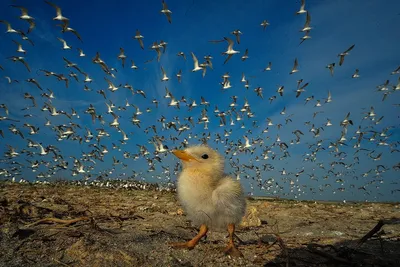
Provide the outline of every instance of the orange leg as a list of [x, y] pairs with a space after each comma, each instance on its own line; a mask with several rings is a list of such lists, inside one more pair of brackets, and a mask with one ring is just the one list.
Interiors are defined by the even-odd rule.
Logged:
[[243, 257], [242, 253], [237, 249], [234, 243], [233, 237], [234, 237], [235, 226], [234, 224], [230, 224], [228, 225], [229, 239], [228, 244], [226, 248], [224, 250], [225, 254], [228, 254], [232, 256], [233, 257]]
[[181, 243], [170, 243], [170, 246], [174, 248], [183, 248], [192, 249], [197, 245], [201, 238], [205, 236], [207, 233], [208, 229], [206, 225], [204, 224], [203, 223], [200, 227], [199, 232], [194, 238], [187, 242]]

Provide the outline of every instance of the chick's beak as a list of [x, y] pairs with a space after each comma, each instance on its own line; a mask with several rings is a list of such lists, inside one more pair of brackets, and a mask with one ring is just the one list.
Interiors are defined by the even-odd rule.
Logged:
[[175, 156], [184, 161], [188, 161], [193, 160], [198, 161], [197, 159], [183, 150], [173, 150], [172, 152]]

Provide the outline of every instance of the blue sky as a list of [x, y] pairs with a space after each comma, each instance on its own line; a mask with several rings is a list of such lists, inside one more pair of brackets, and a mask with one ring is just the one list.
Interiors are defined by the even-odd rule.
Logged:
[[[0, 11], [0, 19], [10, 22], [14, 29], [28, 30], [28, 22], [19, 19], [20, 11], [9, 4], [24, 6], [35, 19], [36, 27], [28, 36], [34, 43], [34, 47], [15, 34], [6, 34], [5, 24], [0, 25], [0, 64], [5, 69], [0, 71], [1, 103], [5, 103], [10, 111], [9, 117], [21, 122], [0, 121], [5, 138], [0, 138], [1, 151], [7, 151], [7, 143], [19, 150], [25, 149], [37, 152], [37, 148], [26, 148], [27, 138], [43, 144], [56, 146], [69, 164], [67, 171], [60, 171], [51, 177], [71, 178], [73, 161], [70, 156], [81, 158], [82, 154], [92, 151], [94, 141], [80, 145], [77, 141], [67, 140], [57, 141], [55, 131], [43, 125], [48, 117], [54, 125], [68, 124], [72, 121], [63, 116], [52, 117], [47, 111], [39, 111], [45, 101], [39, 89], [23, 80], [34, 78], [45, 88], [53, 90], [56, 98], [51, 102], [57, 109], [70, 112], [73, 107], [80, 115], [71, 120], [83, 128], [76, 130], [77, 135], [84, 136], [86, 126], [96, 134], [95, 129], [104, 128], [111, 134], [100, 142], [110, 150], [104, 157], [104, 162], [83, 162], [87, 171], [72, 178], [81, 179], [90, 174], [94, 178], [102, 172], [114, 168], [110, 177], [129, 177], [134, 170], [144, 180], [163, 182], [169, 181], [161, 166], [171, 169], [171, 181], [177, 180], [173, 170], [177, 160], [170, 152], [160, 156], [163, 161], [154, 163], [155, 170], [150, 173], [147, 159], [153, 159], [154, 145], [148, 141], [154, 136], [153, 131], [143, 132], [148, 126], [157, 125], [157, 135], [166, 137], [163, 143], [171, 149], [177, 147], [186, 139], [191, 144], [198, 144], [202, 134], [211, 134], [209, 145], [223, 152], [228, 148], [214, 140], [218, 133], [224, 139], [224, 130], [232, 132], [227, 143], [237, 144], [239, 140], [244, 143], [244, 134], [251, 139], [263, 140], [263, 144], [254, 144], [255, 150], [253, 154], [241, 152], [227, 154], [226, 171], [237, 177], [227, 160], [240, 160], [241, 181], [247, 193], [303, 199], [367, 200], [390, 201], [399, 200], [398, 181], [399, 172], [391, 168], [398, 163], [399, 121], [399, 91], [394, 91], [382, 102], [383, 93], [376, 88], [389, 79], [390, 89], [398, 84], [399, 74], [390, 75], [400, 64], [398, 49], [400, 33], [394, 26], [399, 18], [400, 3], [394, 1], [354, 1], [306, 1], [306, 8], [311, 16], [311, 38], [299, 46], [306, 14], [294, 15], [300, 7], [300, 1], [185, 1], [166, 1], [172, 13], [172, 23], [161, 13], [162, 1], [54, 1], [70, 21], [70, 26], [79, 32], [83, 40], [82, 44], [71, 32], [61, 33], [56, 21], [54, 8], [41, 1], [2, 1]], [[169, 123], [178, 117], [180, 124], [188, 123], [183, 119], [191, 115], [196, 123], [204, 107], [199, 106], [190, 111], [183, 102], [179, 110], [168, 106], [170, 100], [164, 98], [166, 86], [177, 99], [194, 99], [199, 105], [201, 95], [211, 104], [207, 111], [210, 121], [207, 129], [200, 123], [180, 135], [173, 129], [163, 130], [158, 120], [163, 114]], [[121, 133], [108, 125], [112, 120], [102, 96], [95, 92], [104, 89], [108, 98], [117, 106], [125, 106], [125, 99], [141, 108], [141, 129], [129, 122], [135, 109], [129, 106], [126, 111], [113, 110], [120, 117], [120, 126], [130, 137], [125, 145], [120, 145]], [[227, 126], [219, 127], [219, 118], [214, 115], [215, 104], [222, 111], [229, 111], [233, 96], [237, 96], [237, 110], [240, 110], [246, 97], [255, 116], [238, 121], [232, 127], [227, 116]], [[37, 174], [49, 170], [43, 163], [35, 173], [29, 168], [26, 153], [10, 160], [4, 157], [0, 167], [9, 170], [14, 166], [10, 161], [16, 161], [23, 165], [19, 177], [34, 180]], [[227, 50], [227, 42], [212, 43], [208, 40], [235, 39], [231, 32], [238, 29], [242, 32], [240, 44], [232, 46], [241, 53], [234, 56], [224, 65], [225, 58], [221, 53]], [[86, 85], [94, 91], [84, 92], [84, 76], [78, 73], [79, 83], [69, 77], [63, 57], [75, 63], [95, 81]], [[354, 125], [347, 126], [346, 145], [340, 147], [340, 155], [328, 146], [340, 139], [342, 128], [340, 123], [349, 111]], [[192, 51], [202, 63], [204, 55], [212, 55], [213, 69], [208, 68], [204, 79], [201, 72], [193, 72]], [[147, 99], [122, 87], [115, 92], [109, 92], [104, 76], [116, 85], [129, 83], [135, 90], [145, 90]], [[105, 74], [91, 59], [99, 52], [108, 67], [116, 68], [115, 79]], [[107, 122], [103, 127], [98, 121], [93, 124], [89, 115], [84, 112], [91, 103]], [[71, 79], [69, 89], [54, 77], [46, 77], [39, 69], [62, 73]], [[151, 44], [162, 40], [168, 43], [166, 51], [157, 63], [155, 51], [150, 49]], [[124, 151], [133, 155], [139, 153], [138, 145], [144, 145], [151, 153], [136, 160], [122, 157]], [[262, 171], [258, 183], [256, 172], [246, 168], [242, 164], [258, 166], [262, 170], [264, 164], [271, 164], [274, 170]], [[359, 148], [368, 149], [354, 153], [358, 126], [366, 132]], [[24, 56], [32, 71], [29, 73], [23, 65], [9, 60], [10, 56]], [[32, 102], [22, 97], [26, 91], [33, 95], [39, 107], [21, 111]], [[303, 161], [317, 143], [323, 148], [317, 152], [315, 162]], [[282, 158], [284, 154], [276, 143], [277, 135], [287, 144], [290, 157]], [[294, 97], [298, 79], [309, 83], [299, 98]], [[369, 118], [362, 120], [373, 105], [377, 118], [384, 117], [378, 125]], [[229, 72], [232, 88], [221, 90], [222, 74]], [[356, 44], [340, 67], [337, 55], [352, 45]], [[11, 133], [8, 128], [12, 122], [25, 134], [25, 140]], [[117, 58], [120, 46], [124, 48], [127, 58], [124, 69]], [[137, 28], [144, 37], [144, 51], [133, 38]], [[39, 134], [30, 136], [24, 122], [40, 127]], [[304, 133], [299, 144], [289, 145], [297, 129]], [[43, 160], [53, 165], [52, 153], [45, 156], [34, 155], [30, 160]], [[19, 55], [12, 40], [20, 42], [28, 54]], [[323, 128], [317, 138], [310, 130], [312, 124]], [[289, 75], [296, 57], [299, 63], [299, 72]], [[65, 39], [72, 49], [64, 51], [58, 37]], [[249, 81], [250, 87], [247, 91], [241, 80], [242, 72]], [[162, 83], [161, 65], [171, 80]], [[336, 62], [333, 78], [325, 66]], [[264, 98], [259, 98], [253, 90], [262, 86]], [[262, 150], [270, 147], [269, 159], [262, 159]], [[112, 165], [113, 156], [128, 166]], [[177, 82], [175, 74], [182, 69], [182, 83]], [[239, 60], [247, 48], [249, 57], [245, 62]], [[281, 84], [285, 88], [283, 96], [279, 96], [276, 91]], [[388, 170], [376, 174], [377, 165], [383, 165]], [[77, 47], [83, 49], [87, 57], [78, 57]], [[134, 70], [129, 67], [132, 58], [140, 69]], [[260, 23], [266, 19], [270, 24], [264, 31]], [[158, 109], [150, 102], [155, 98], [160, 102]], [[336, 163], [330, 172], [332, 162], [344, 162], [349, 168]], [[352, 75], [358, 68], [360, 77], [353, 80]], [[377, 141], [370, 141], [373, 131], [377, 132]], [[332, 96], [332, 102], [325, 103], [329, 90]], [[381, 159], [375, 161], [369, 155], [376, 156], [382, 152]], [[10, 84], [3, 76], [20, 81]], [[273, 70], [263, 72], [270, 61]], [[275, 125], [268, 127], [266, 118], [270, 118]], [[187, 60], [177, 56], [180, 51], [185, 53]], [[315, 96], [308, 104], [304, 105], [305, 98]], [[324, 126], [328, 118], [333, 122], [331, 127]], [[294, 177], [303, 167], [305, 171], [298, 178]], [[387, 126], [387, 137], [379, 136]], [[121, 149], [112, 149], [112, 143], [118, 144]], [[285, 120], [290, 114], [292, 122], [286, 124]], [[380, 139], [390, 145], [377, 145]], [[357, 155], [360, 163], [351, 165]], [[269, 98], [275, 95], [276, 99], [270, 104]], [[322, 107], [314, 107], [318, 99]], [[322, 112], [313, 119], [313, 112]], [[279, 114], [285, 106], [286, 115]], [[33, 114], [29, 119], [23, 116], [28, 113]], [[179, 141], [173, 142], [170, 137], [177, 137]], [[5, 117], [5, 112], [0, 108], [0, 115]], [[283, 168], [289, 174], [281, 175]]]

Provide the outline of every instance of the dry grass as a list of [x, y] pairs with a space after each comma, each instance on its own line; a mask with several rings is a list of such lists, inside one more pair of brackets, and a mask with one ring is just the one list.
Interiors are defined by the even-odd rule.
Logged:
[[356, 243], [382, 219], [389, 219], [399, 214], [400, 208], [399, 204], [346, 204], [281, 201], [249, 200], [249, 215], [256, 226], [239, 228], [237, 234], [242, 241], [239, 247], [245, 258], [233, 259], [223, 255], [220, 249], [225, 246], [225, 233], [211, 232], [193, 251], [173, 250], [167, 244], [173, 241], [180, 241], [193, 237], [196, 231], [181, 213], [174, 193], [151, 191], [121, 190], [60, 185], [25, 185], [0, 183], [0, 266], [233, 266], [396, 266], [400, 261], [400, 225], [385, 225], [380, 232], [359, 247]]

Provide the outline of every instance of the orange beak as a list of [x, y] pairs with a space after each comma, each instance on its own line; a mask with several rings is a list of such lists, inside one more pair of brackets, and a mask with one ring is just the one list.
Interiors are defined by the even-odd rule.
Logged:
[[173, 150], [172, 153], [181, 160], [184, 161], [189, 161], [193, 160], [198, 161], [197, 159], [183, 150]]

